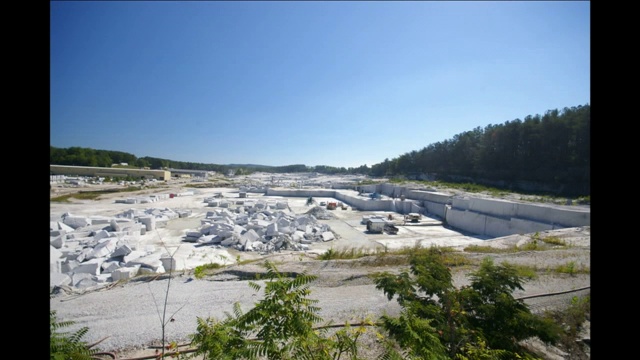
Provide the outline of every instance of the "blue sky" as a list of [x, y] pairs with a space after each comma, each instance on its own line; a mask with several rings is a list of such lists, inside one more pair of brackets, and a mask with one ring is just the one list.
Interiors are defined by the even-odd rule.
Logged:
[[297, 164], [345, 167], [370, 166], [454, 137], [458, 133], [567, 107], [590, 104], [590, 3], [586, 1], [326, 1], [121, 1], [51, 1], [50, 8], [50, 146], [62, 148], [77, 146], [187, 162], [218, 164], [255, 164], [277, 166]]

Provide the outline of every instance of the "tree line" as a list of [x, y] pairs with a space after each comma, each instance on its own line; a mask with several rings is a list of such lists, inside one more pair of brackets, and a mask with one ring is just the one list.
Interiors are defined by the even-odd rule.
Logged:
[[527, 116], [524, 120], [516, 119], [500, 125], [488, 125], [483, 129], [479, 127], [469, 131], [456, 135], [451, 139], [429, 145], [420, 150], [406, 153], [391, 160], [387, 159], [381, 163], [373, 165], [368, 175], [376, 176], [418, 178], [456, 182], [469, 182], [516, 190], [545, 192], [571, 196], [590, 195], [590, 105], [574, 107], [548, 111], [543, 115]]
[[359, 174], [380, 177], [438, 181], [474, 183], [517, 191], [549, 193], [562, 196], [590, 196], [590, 104], [546, 111], [544, 115], [527, 115], [524, 120], [516, 119], [497, 125], [491, 124], [458, 134], [452, 138], [432, 144], [371, 166], [365, 164], [355, 168], [336, 167], [327, 165], [309, 166], [298, 164], [282, 166], [270, 166], [246, 164], [219, 165], [177, 161], [151, 157], [139, 157], [125, 152], [76, 147], [64, 148], [50, 147], [50, 164], [63, 165], [110, 167], [114, 164], [125, 163], [133, 167], [157, 169], [171, 168], [248, 174], [255, 171], [277, 173], [316, 172], [326, 174]]

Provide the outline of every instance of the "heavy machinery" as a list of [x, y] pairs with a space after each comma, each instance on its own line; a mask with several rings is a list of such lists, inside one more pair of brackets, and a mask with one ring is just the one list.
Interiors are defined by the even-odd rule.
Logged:
[[328, 202], [326, 206], [327, 210], [335, 210], [337, 207], [337, 202]]
[[405, 221], [410, 221], [408, 222], [416, 223], [420, 221], [422, 216], [418, 213], [410, 213], [406, 215], [405, 216]]

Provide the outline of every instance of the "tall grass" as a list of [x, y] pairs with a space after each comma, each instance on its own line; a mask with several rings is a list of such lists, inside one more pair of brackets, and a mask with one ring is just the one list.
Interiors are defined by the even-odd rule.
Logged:
[[[433, 248], [425, 247], [421, 246], [420, 242], [416, 242], [413, 246], [409, 246], [391, 250], [386, 247], [379, 247], [374, 250], [362, 248], [343, 248], [338, 250], [331, 248], [317, 258], [319, 260], [350, 260], [368, 258], [369, 261], [363, 262], [362, 265], [375, 266], [388, 266], [409, 265], [411, 256], [414, 256], [427, 253]], [[443, 260], [447, 266], [455, 267], [473, 264], [473, 261], [460, 252], [448, 247], [437, 247], [443, 256]]]
[[133, 186], [128, 187], [116, 189], [109, 189], [97, 191], [80, 191], [76, 193], [62, 195], [57, 197], [51, 198], [49, 202], [69, 202], [71, 198], [82, 200], [96, 200], [102, 195], [114, 193], [125, 192], [132, 192], [142, 190], [142, 187]]

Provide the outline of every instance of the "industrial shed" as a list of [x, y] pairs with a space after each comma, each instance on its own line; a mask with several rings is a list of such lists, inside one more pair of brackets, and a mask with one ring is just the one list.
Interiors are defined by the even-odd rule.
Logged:
[[95, 167], [76, 166], [56, 165], [50, 165], [50, 175], [88, 176], [103, 177], [128, 177], [163, 180], [171, 180], [171, 172], [164, 170], [135, 169], [131, 168], [117, 168]]

